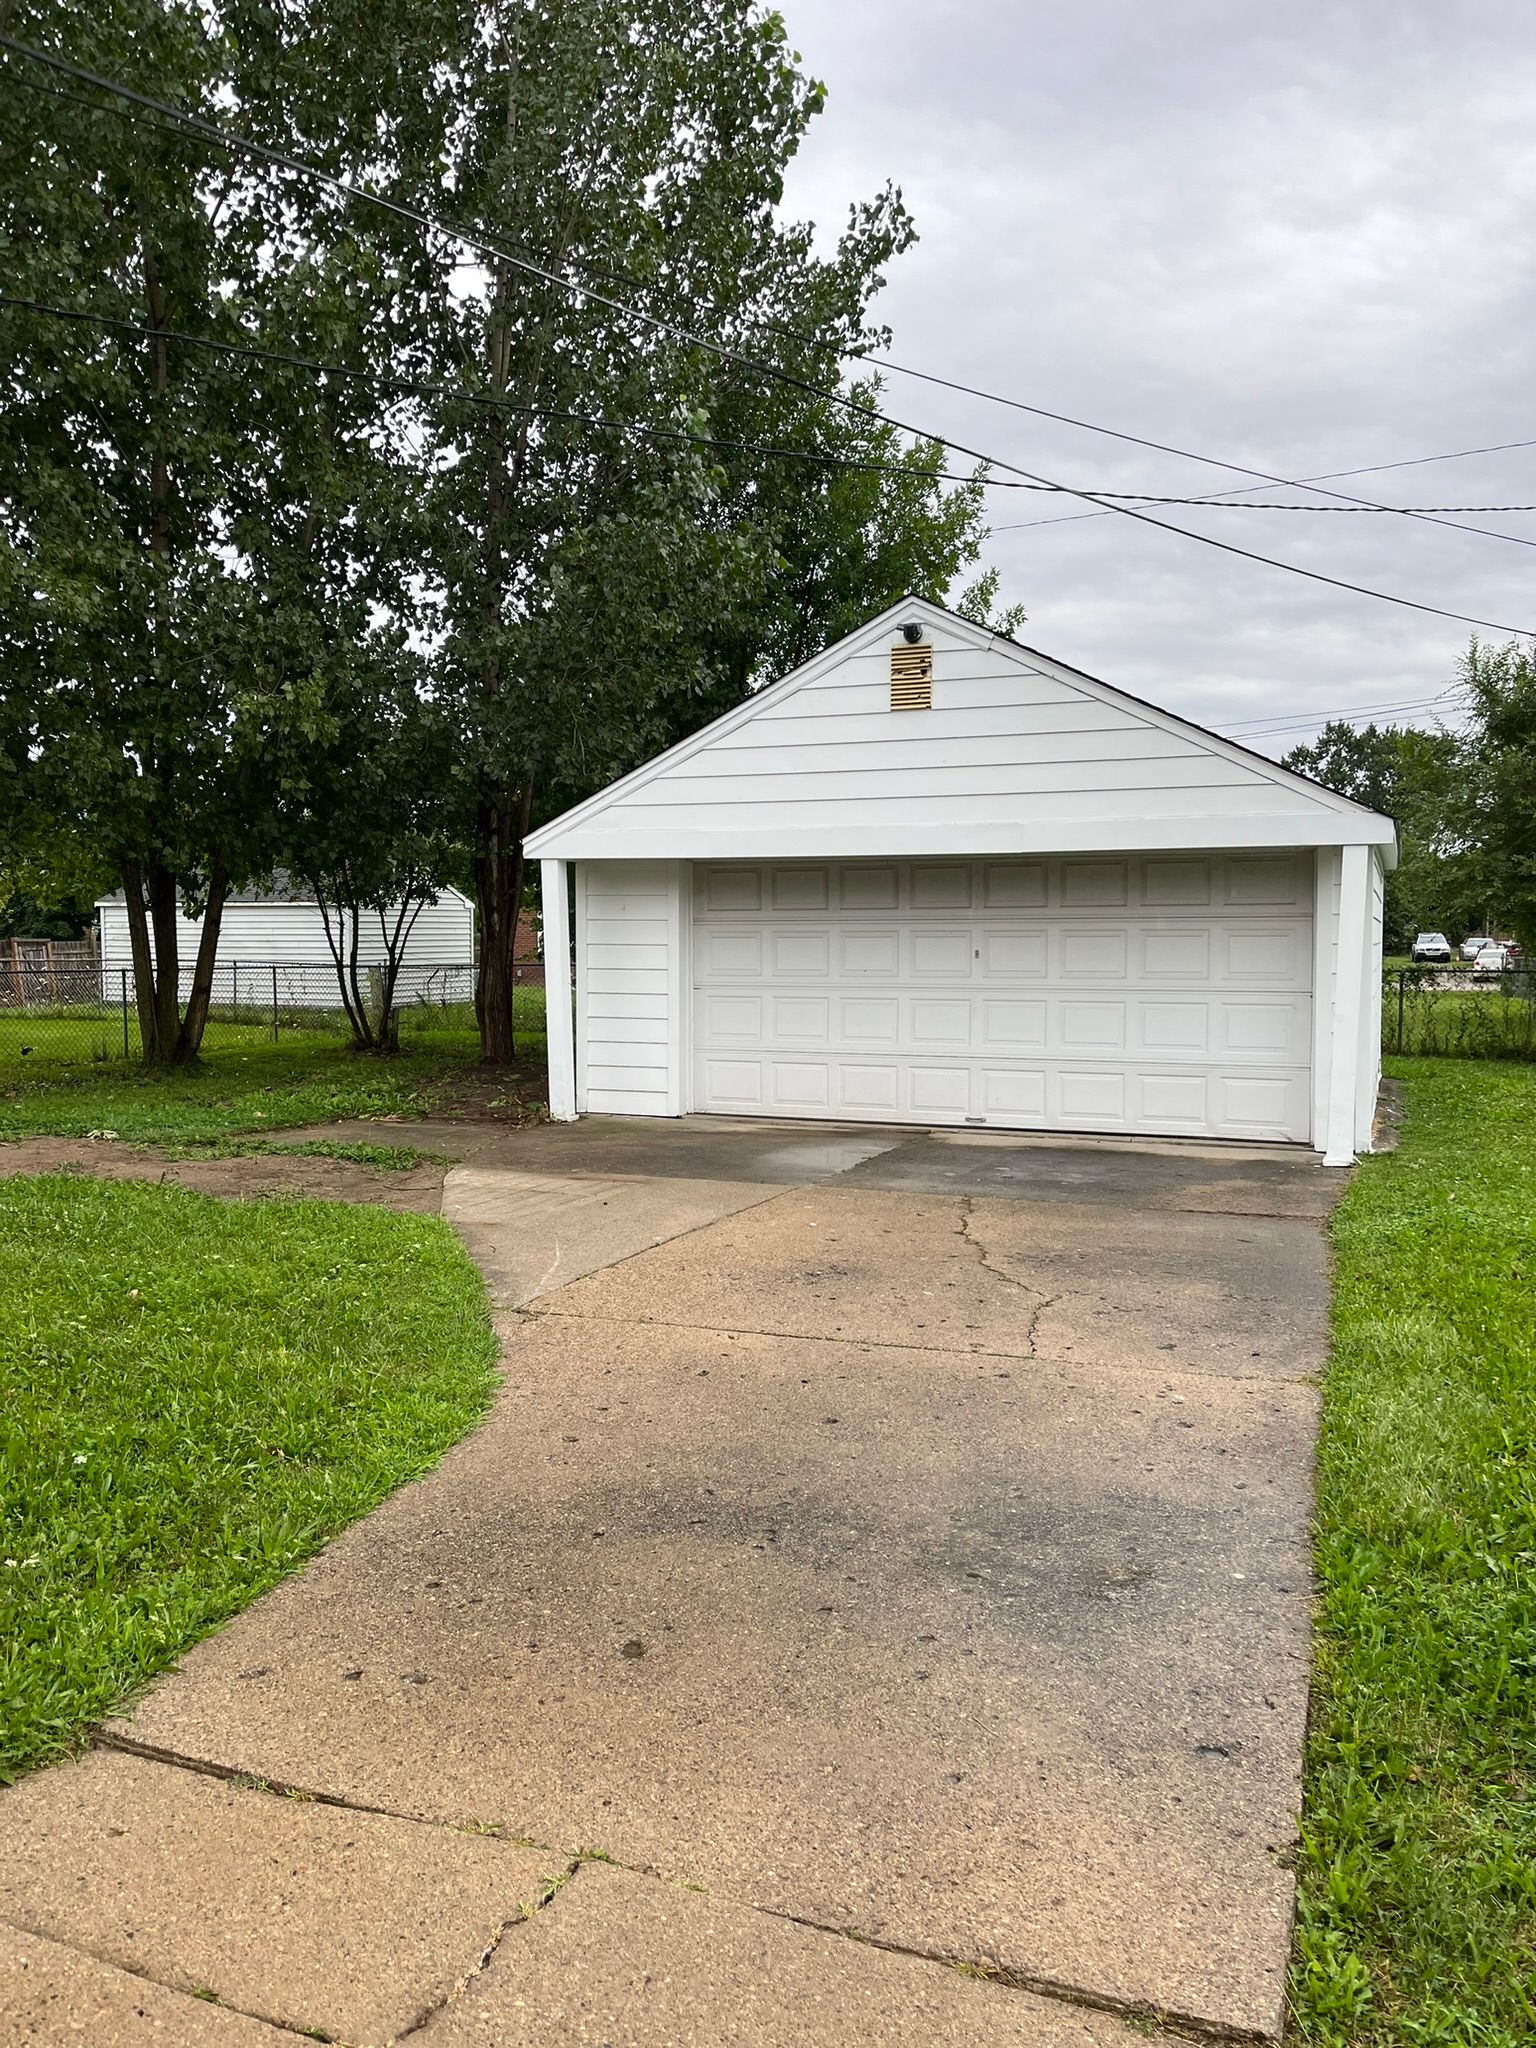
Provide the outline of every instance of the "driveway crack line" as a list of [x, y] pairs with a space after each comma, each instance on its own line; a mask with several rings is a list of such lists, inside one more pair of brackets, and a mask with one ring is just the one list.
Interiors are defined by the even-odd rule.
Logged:
[[[891, 1339], [745, 1326], [698, 1324], [654, 1315], [641, 1320], [626, 1313], [602, 1314], [589, 1310], [549, 1307], [531, 1303], [513, 1311], [524, 1325], [565, 1320], [642, 1331], [652, 1328], [835, 1346], [868, 1352], [895, 1351], [1016, 1363], [1032, 1361], [1066, 1371], [1118, 1373], [1122, 1367], [1031, 1350], [1025, 1353], [939, 1343], [917, 1344]], [[1236, 1373], [1172, 1364], [1161, 1358], [1129, 1369], [1156, 1373], [1198, 1385], [1203, 1382], [1276, 1388], [1317, 1385], [1316, 1374]], [[1072, 1296], [1070, 1291], [1042, 1299], [1039, 1312]]]
[[1032, 1359], [1038, 1358], [1037, 1339], [1040, 1321], [1047, 1310], [1065, 1297], [1066, 1290], [1050, 1295], [991, 1260], [983, 1241], [973, 1232], [974, 1198], [965, 1194], [959, 1198], [959, 1220], [956, 1233], [968, 1247], [974, 1250], [983, 1269], [1006, 1284], [1034, 1298], [1034, 1304], [1025, 1327], [1026, 1356]]
[[[593, 1268], [590, 1273], [576, 1274], [552, 1292], [557, 1293], [583, 1279], [612, 1271], [663, 1247], [710, 1228], [737, 1215], [743, 1214], [800, 1191], [797, 1187], [776, 1186], [756, 1199], [745, 1202], [737, 1208], [701, 1219]], [[445, 1215], [444, 1219], [455, 1232], [490, 1289], [494, 1292], [498, 1281], [495, 1271], [476, 1251], [459, 1220]], [[521, 1300], [504, 1302], [501, 1306], [521, 1314], [546, 1313], [531, 1306], [548, 1277], [552, 1266], [536, 1285], [535, 1292], [525, 1295]]]
[[1100, 2012], [1155, 2028], [1164, 2038], [1243, 2044], [1243, 2048], [1272, 2048], [1276, 2037], [1261, 2030], [1230, 2026], [1190, 2013], [1177, 2012], [1142, 2001], [1121, 1999], [1016, 1968], [874, 1936], [855, 1928], [834, 1925], [776, 1908], [757, 1906], [753, 1910], [811, 1931], [847, 1939], [865, 1947], [919, 1961], [1077, 2009]]
[[310, 1787], [245, 1767], [187, 1754], [98, 1726], [90, 1731], [91, 1746], [114, 1751], [154, 1764], [212, 1778], [243, 1790], [293, 1800], [455, 1833], [474, 1831], [513, 1847], [539, 1851], [562, 1860], [570, 1853], [545, 1842], [503, 1831], [501, 1825], [440, 1819]]
[[510, 1933], [531, 1921], [576, 1879], [585, 1858], [575, 1856], [567, 1859], [564, 1868], [544, 1881], [535, 1899], [521, 1905], [517, 1913], [506, 1918], [498, 1925], [474, 1962], [455, 1981], [443, 1995], [431, 2001], [394, 2039], [403, 2041], [418, 2033], [440, 2012], [461, 2000], [488, 1967]]
[[1035, 1303], [1026, 1326], [1027, 1355], [1031, 1358], [1037, 1357], [1037, 1337], [1040, 1320], [1048, 1309], [1065, 1298], [1070, 1290], [1062, 1290], [1050, 1295], [994, 1262], [981, 1239], [973, 1230], [974, 1214], [974, 1197], [960, 1196], [960, 1212], [957, 1234], [976, 1254], [981, 1267], [996, 1278], [1034, 1298]]
[[578, 1321], [635, 1329], [666, 1328], [715, 1335], [743, 1336], [784, 1341], [824, 1344], [864, 1350], [896, 1350], [983, 1359], [1002, 1359], [1018, 1364], [1021, 1354], [978, 1347], [963, 1348], [953, 1344], [917, 1344], [893, 1339], [830, 1335], [813, 1332], [701, 1324], [653, 1316], [640, 1321], [629, 1315], [601, 1315], [583, 1311], [529, 1306], [523, 1312], [527, 1320]]
[[[883, 1939], [853, 1927], [824, 1922], [724, 1892], [715, 1895], [736, 1906], [804, 1928], [1061, 2003], [1153, 2025], [1171, 2039], [1186, 2037], [1236, 2044], [1270, 2044], [1273, 2037], [1258, 2030], [1229, 2027], [1196, 2015], [1113, 1997], [1035, 1973], [922, 1946]], [[331, 1793], [150, 1744], [99, 1727], [91, 1732], [93, 1744], [166, 1767], [207, 1776], [252, 1792], [293, 1799], [448, 1832], [464, 1832], [464, 1825]], [[508, 1845], [547, 1853], [559, 1867], [543, 1885], [537, 1897], [500, 1923], [477, 1959], [447, 1992], [412, 2021], [397, 2038], [402, 2040], [419, 2031], [435, 2013], [464, 1995], [514, 1929], [532, 1920], [568, 1886], [593, 1856], [501, 1830], [498, 1823], [493, 1836]], [[646, 1881], [676, 1884], [652, 1866], [633, 1866], [605, 1852], [600, 1860]], [[175, 1991], [182, 1988], [100, 1954], [97, 1959]], [[303, 2029], [260, 2012], [247, 2014], [302, 2037]]]
[[155, 1973], [136, 1962], [94, 1947], [71, 1936], [66, 1936], [31, 1926], [6, 1914], [0, 1923], [55, 1948], [80, 1956], [85, 1956], [138, 1982], [152, 1985], [220, 2011], [251, 2019], [290, 2036], [297, 2041], [336, 2041], [338, 2037], [317, 2030], [313, 2025], [281, 2018], [261, 2010], [236, 2004], [216, 1993], [211, 1997]]

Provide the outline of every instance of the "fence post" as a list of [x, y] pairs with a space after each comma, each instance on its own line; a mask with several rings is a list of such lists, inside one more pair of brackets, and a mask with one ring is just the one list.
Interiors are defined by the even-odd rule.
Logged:
[[131, 1057], [127, 982], [127, 969], [120, 969], [121, 993], [121, 1009], [124, 1059]]
[[1398, 988], [1396, 1052], [1400, 1055], [1403, 1050], [1404, 1028], [1404, 1000], [1406, 973], [1400, 969], [1397, 976]]
[[274, 962], [271, 967], [272, 1001], [272, 1033], [274, 1045], [279, 1042], [278, 981], [278, 965]]

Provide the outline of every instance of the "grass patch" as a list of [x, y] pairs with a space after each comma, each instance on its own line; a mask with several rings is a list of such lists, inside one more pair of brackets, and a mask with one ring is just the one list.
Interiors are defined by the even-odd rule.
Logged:
[[[34, 1013], [0, 1012], [0, 1137], [114, 1135], [127, 1141], [166, 1144], [199, 1143], [351, 1117], [427, 1116], [463, 1089], [479, 1061], [472, 1015], [439, 1028], [420, 1024], [406, 1034], [402, 1052], [390, 1057], [359, 1055], [335, 1031], [285, 1028], [278, 1043], [257, 1027], [210, 1028], [199, 1065], [186, 1072], [150, 1072], [122, 1056], [121, 1038], [93, 1050], [66, 1022], [50, 1027]], [[522, 986], [513, 993], [520, 1060], [543, 1057], [544, 991]]]
[[1406, 1089], [1406, 1126], [1399, 1151], [1364, 1163], [1333, 1220], [1337, 1264], [1333, 1356], [1325, 1387], [1317, 1549], [1321, 1603], [1300, 1874], [1302, 1894], [1292, 2004], [1301, 2035], [1334, 2048], [1510, 2048], [1536, 2040], [1536, 1072], [1494, 1063], [1420, 1060], [1388, 1063]]
[[242, 1157], [315, 1157], [349, 1162], [382, 1172], [408, 1171], [425, 1164], [452, 1164], [451, 1155], [409, 1146], [399, 1146], [360, 1141], [317, 1140], [287, 1143], [257, 1138], [231, 1138], [189, 1142], [160, 1148], [170, 1158], [218, 1160]]
[[247, 1053], [212, 1050], [195, 1069], [153, 1073], [123, 1061], [101, 1065], [35, 1064], [23, 1077], [0, 1083], [0, 1138], [33, 1135], [86, 1136], [107, 1132], [133, 1142], [196, 1142], [346, 1117], [428, 1114], [471, 1064], [471, 1054], [456, 1058], [410, 1054], [385, 1059], [357, 1055], [327, 1040], [317, 1045], [296, 1041]]
[[390, 1058], [359, 1056], [328, 1041], [316, 1046], [295, 1041], [249, 1053], [211, 1052], [194, 1070], [151, 1073], [129, 1064], [34, 1066], [23, 1079], [0, 1084], [0, 1138], [38, 1135], [69, 1136], [113, 1135], [128, 1141], [173, 1144], [198, 1143], [349, 1117], [428, 1116], [468, 1073], [474, 1056], [406, 1053]]
[[230, 1204], [169, 1186], [44, 1176], [0, 1182], [0, 1779], [66, 1750], [99, 1718], [404, 1481], [425, 1471], [485, 1411], [492, 1389], [494, 1346], [480, 1282], [449, 1229], [437, 1220], [317, 1201]]

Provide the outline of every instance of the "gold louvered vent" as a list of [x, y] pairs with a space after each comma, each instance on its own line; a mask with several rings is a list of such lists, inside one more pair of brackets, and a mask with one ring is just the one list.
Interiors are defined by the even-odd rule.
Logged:
[[895, 645], [890, 651], [890, 708], [894, 711], [926, 710], [932, 708], [933, 648], [929, 643]]

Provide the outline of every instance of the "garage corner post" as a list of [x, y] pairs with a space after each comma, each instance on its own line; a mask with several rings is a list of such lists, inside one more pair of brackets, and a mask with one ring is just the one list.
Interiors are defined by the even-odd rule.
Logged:
[[546, 858], [540, 862], [545, 976], [549, 1113], [554, 1121], [573, 1121], [576, 1115], [575, 1055], [568, 874], [567, 861]]
[[1336, 967], [1332, 996], [1334, 1007], [1326, 1132], [1323, 1147], [1323, 1165], [1334, 1168], [1353, 1165], [1356, 1155], [1357, 1096], [1362, 1083], [1361, 1034], [1368, 982], [1374, 986], [1373, 964], [1368, 958], [1368, 901], [1372, 849], [1366, 844], [1347, 844], [1341, 850]]

